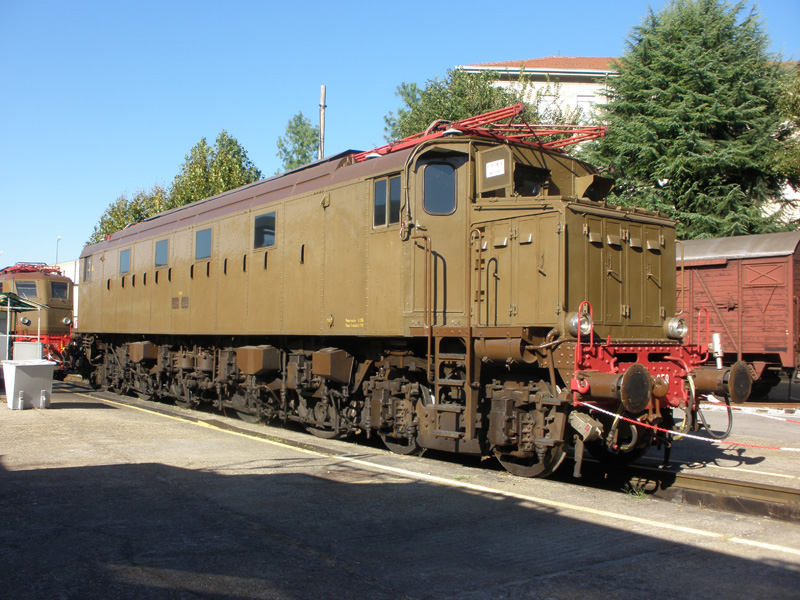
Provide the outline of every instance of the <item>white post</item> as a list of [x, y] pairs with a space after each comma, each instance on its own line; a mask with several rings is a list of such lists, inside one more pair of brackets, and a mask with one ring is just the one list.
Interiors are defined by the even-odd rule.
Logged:
[[320, 112], [320, 122], [319, 137], [318, 158], [321, 160], [324, 156], [324, 147], [325, 125], [326, 92], [326, 86], [321, 84], [320, 106], [319, 104]]

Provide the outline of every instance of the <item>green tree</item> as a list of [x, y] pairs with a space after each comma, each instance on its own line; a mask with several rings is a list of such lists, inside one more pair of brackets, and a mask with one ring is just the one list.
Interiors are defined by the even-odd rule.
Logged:
[[616, 178], [617, 201], [660, 211], [677, 220], [680, 238], [729, 236], [786, 229], [782, 211], [768, 217], [764, 209], [778, 197], [786, 178], [775, 163], [784, 146], [777, 133], [783, 119], [779, 105], [787, 74], [776, 56], [769, 52], [769, 39], [755, 10], [746, 11], [744, 1], [733, 5], [717, 0], [674, 0], [658, 13], [651, 10], [640, 26], [634, 28], [627, 42], [627, 49], [618, 62], [619, 76], [609, 81], [608, 104], [601, 108], [600, 118], [609, 125], [609, 134], [590, 149], [588, 159], [598, 165], [607, 165], [610, 174]]
[[260, 170], [255, 167], [248, 157], [246, 151], [233, 136], [223, 129], [218, 136], [213, 147], [209, 147], [205, 138], [201, 139], [186, 156], [179, 173], [175, 178], [169, 195], [168, 208], [182, 206], [259, 180], [262, 176]]
[[130, 199], [125, 192], [109, 205], [94, 228], [92, 233], [87, 243], [92, 244], [100, 242], [113, 233], [124, 228], [128, 225], [140, 222], [153, 215], [164, 210], [167, 204], [167, 190], [156, 184], [151, 190], [142, 190], [138, 192]]
[[318, 152], [320, 131], [318, 126], [313, 126], [310, 121], [304, 117], [303, 113], [299, 112], [290, 119], [287, 125], [285, 135], [277, 140], [278, 151], [277, 155], [281, 160], [282, 167], [276, 174], [303, 166], [315, 160]]
[[109, 205], [94, 228], [88, 243], [96, 243], [129, 224], [136, 223], [163, 211], [203, 199], [260, 180], [262, 174], [249, 159], [245, 150], [234, 137], [222, 129], [213, 147], [208, 146], [206, 139], [202, 138], [188, 153], [169, 191], [157, 185], [148, 191], [139, 191], [131, 199], [124, 193]]
[[784, 177], [788, 185], [796, 190], [800, 189], [800, 62], [795, 62], [789, 68], [790, 75], [787, 79], [781, 98], [780, 105], [782, 113], [784, 119], [777, 134], [777, 138], [782, 142], [783, 147], [775, 157], [774, 168], [779, 177]]
[[[392, 141], [425, 131], [433, 122], [440, 119], [454, 121], [499, 109], [521, 102], [526, 104], [525, 120], [529, 123], [549, 123], [554, 124], [577, 123], [581, 116], [579, 108], [570, 109], [562, 107], [558, 101], [560, 86], [557, 82], [536, 89], [521, 69], [518, 85], [509, 88], [498, 86], [499, 74], [492, 71], [469, 73], [462, 69], [449, 69], [444, 79], [430, 79], [423, 88], [414, 83], [400, 83], [396, 92], [402, 103], [396, 114], [391, 111], [385, 118], [386, 141]], [[545, 96], [551, 101], [545, 103]]]

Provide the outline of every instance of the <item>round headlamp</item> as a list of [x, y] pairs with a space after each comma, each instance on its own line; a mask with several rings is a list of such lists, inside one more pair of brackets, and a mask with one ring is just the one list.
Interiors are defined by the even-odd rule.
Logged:
[[578, 337], [579, 329], [581, 336], [587, 336], [591, 333], [592, 323], [591, 319], [588, 314], [570, 313], [568, 320], [569, 333], [574, 337]]

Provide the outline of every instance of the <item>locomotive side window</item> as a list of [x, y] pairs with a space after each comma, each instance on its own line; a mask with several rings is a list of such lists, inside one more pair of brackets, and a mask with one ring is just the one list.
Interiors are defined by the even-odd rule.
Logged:
[[121, 274], [130, 273], [130, 249], [120, 251], [119, 258], [119, 273]]
[[254, 222], [254, 249], [270, 247], [275, 245], [275, 240], [276, 212], [272, 212], [256, 216]]
[[89, 281], [91, 276], [92, 265], [91, 260], [91, 256], [87, 256], [82, 261], [82, 265], [83, 281]]
[[199, 260], [211, 257], [212, 229], [207, 229], [196, 231], [195, 259]]
[[445, 163], [430, 163], [425, 166], [424, 174], [423, 203], [426, 212], [433, 215], [449, 215], [456, 211], [456, 182], [455, 169], [452, 165]]
[[399, 223], [400, 219], [401, 197], [401, 183], [400, 176], [395, 176], [374, 181], [373, 192], [373, 227], [379, 227]]
[[36, 281], [17, 281], [16, 283], [17, 295], [23, 298], [36, 298], [38, 297], [36, 285]]
[[66, 282], [51, 282], [51, 298], [56, 299], [67, 300], [68, 296], [68, 287]]
[[168, 266], [169, 239], [165, 239], [156, 242], [155, 247], [155, 267]]

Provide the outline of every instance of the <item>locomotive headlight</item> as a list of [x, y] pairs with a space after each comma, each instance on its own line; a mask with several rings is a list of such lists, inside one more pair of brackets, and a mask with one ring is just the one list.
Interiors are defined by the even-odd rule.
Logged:
[[65, 317], [62, 321], [64, 325], [68, 325], [67, 326], [71, 325], [72, 321], [69, 317]]
[[578, 337], [579, 326], [581, 336], [587, 336], [591, 333], [592, 323], [590, 316], [587, 314], [570, 313], [568, 320], [569, 332], [574, 337]]
[[24, 318], [20, 319], [20, 323], [25, 326], [27, 326], [31, 324], [31, 323], [30, 319], [22, 317]]
[[688, 333], [688, 327], [685, 319], [678, 317], [674, 317], [664, 322], [664, 329], [667, 336], [672, 339], [681, 339]]

